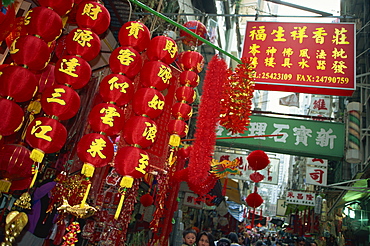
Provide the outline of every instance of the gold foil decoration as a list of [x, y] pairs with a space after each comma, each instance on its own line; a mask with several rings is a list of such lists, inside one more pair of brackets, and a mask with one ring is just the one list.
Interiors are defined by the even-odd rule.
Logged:
[[27, 224], [28, 222], [28, 216], [23, 212], [16, 211], [12, 211], [6, 216], [5, 235], [4, 242], [1, 243], [1, 246], [10, 246], [15, 242], [15, 238], [20, 235], [21, 232]]
[[31, 209], [31, 197], [29, 193], [27, 192], [26, 192], [22, 194], [20, 198], [19, 198], [15, 201], [14, 205], [24, 209]]
[[63, 199], [63, 203], [59, 208], [58, 206], [57, 210], [60, 211], [71, 214], [79, 218], [85, 219], [94, 215], [97, 210], [96, 208], [91, 206], [86, 203], [82, 206], [79, 204], [73, 206], [69, 205], [68, 200], [64, 198]]

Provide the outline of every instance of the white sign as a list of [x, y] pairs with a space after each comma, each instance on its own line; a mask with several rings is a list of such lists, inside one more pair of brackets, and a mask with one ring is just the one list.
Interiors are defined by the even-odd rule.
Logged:
[[329, 161], [316, 158], [307, 158], [306, 161], [307, 164], [306, 169], [306, 183], [321, 186], [326, 186], [327, 184], [327, 175], [328, 169], [327, 170], [328, 163], [328, 162]]
[[285, 215], [287, 208], [287, 204], [285, 199], [279, 199], [277, 200], [276, 211], [276, 215], [279, 216], [285, 216]]
[[317, 113], [322, 114], [326, 116], [330, 115], [331, 109], [331, 100], [330, 98], [318, 97], [312, 97], [311, 100], [310, 109], [311, 113]]
[[315, 193], [310, 192], [294, 191], [288, 191], [286, 197], [286, 202], [292, 204], [302, 205], [311, 206], [315, 206]]
[[197, 200], [198, 197], [199, 196], [193, 193], [187, 192], [185, 194], [183, 205], [187, 206], [201, 209], [203, 207], [203, 203], [201, 201]]

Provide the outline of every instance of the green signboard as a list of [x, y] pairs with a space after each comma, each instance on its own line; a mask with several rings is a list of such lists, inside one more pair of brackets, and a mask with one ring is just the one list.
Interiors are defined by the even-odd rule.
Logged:
[[259, 149], [268, 152], [280, 153], [301, 156], [326, 159], [331, 160], [338, 160], [342, 158], [344, 154], [345, 130], [345, 125], [342, 123], [337, 123], [309, 120], [273, 117], [256, 115], [252, 115], [248, 131], [243, 134], [237, 134], [231, 135], [225, 128], [218, 126], [216, 133], [217, 137], [235, 137], [250, 136], [273, 135], [282, 134], [281, 136], [269, 137], [239, 138], [217, 140], [217, 145], [254, 150]]

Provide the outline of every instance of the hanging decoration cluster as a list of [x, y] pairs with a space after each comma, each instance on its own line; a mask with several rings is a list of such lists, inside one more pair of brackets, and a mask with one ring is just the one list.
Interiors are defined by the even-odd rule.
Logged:
[[254, 89], [254, 73], [253, 69], [249, 64], [246, 58], [242, 58], [242, 63], [238, 65], [234, 72], [231, 70], [229, 70], [228, 78], [227, 82], [224, 86], [224, 90], [221, 102], [222, 107], [221, 112], [220, 121], [220, 125], [224, 126], [228, 131], [234, 134], [238, 133], [242, 133], [247, 130], [250, 122], [251, 109], [252, 105], [252, 101]]
[[[203, 38], [206, 38], [207, 32], [207, 30], [205, 26], [202, 22], [194, 20], [190, 20], [192, 21], [185, 22], [183, 26]], [[194, 47], [202, 45], [203, 43], [202, 41], [194, 37], [181, 29], [180, 32], [181, 41], [186, 45], [192, 47]]]

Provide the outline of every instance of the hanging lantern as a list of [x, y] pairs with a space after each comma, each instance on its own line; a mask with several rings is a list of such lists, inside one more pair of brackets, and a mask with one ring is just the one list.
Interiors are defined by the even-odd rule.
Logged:
[[196, 72], [190, 71], [184, 71], [180, 73], [179, 81], [181, 85], [185, 86], [196, 87], [199, 85], [200, 80], [199, 76]]
[[0, 11], [0, 41], [3, 41], [8, 36], [12, 29], [15, 23], [15, 20], [16, 12], [13, 4], [10, 4], [9, 6], [3, 9], [4, 10], [6, 11], [5, 15], [3, 11]]
[[194, 102], [196, 98], [196, 94], [194, 89], [192, 87], [186, 86], [182, 86], [178, 88], [175, 93], [176, 100], [180, 102], [184, 102], [188, 104], [190, 104]]
[[167, 127], [167, 131], [171, 134], [175, 134], [179, 136], [180, 138], [185, 137], [188, 133], [188, 129], [189, 131], [188, 125], [182, 120], [177, 119], [175, 120], [171, 120], [168, 125]]
[[253, 172], [255, 173], [250, 174], [250, 178], [253, 182], [257, 183], [261, 181], [266, 177], [258, 172]]
[[177, 57], [178, 49], [176, 42], [172, 39], [168, 37], [164, 36], [157, 36], [150, 40], [149, 46], [147, 50], [147, 55], [150, 60], [155, 61], [161, 61], [167, 64], [170, 64], [175, 61], [176, 57]]
[[47, 7], [53, 10], [58, 14], [61, 16], [63, 16], [67, 14], [72, 8], [75, 1], [73, 0], [65, 0], [61, 1], [49, 0], [38, 0], [39, 4], [44, 7]]
[[139, 178], [143, 177], [146, 173], [147, 168], [149, 164], [149, 157], [148, 153], [144, 150], [136, 147], [131, 146], [127, 146], [121, 148], [117, 153], [115, 157], [115, 168], [118, 174], [125, 176], [129, 176], [135, 178]]
[[88, 62], [84, 59], [78, 56], [70, 55], [66, 55], [61, 58], [56, 62], [54, 71], [56, 80], [60, 84], [65, 84], [69, 85], [76, 90], [81, 88], [85, 86], [89, 82], [92, 72], [91, 67]]
[[141, 70], [140, 77], [141, 82], [143, 86], [148, 87], [153, 87], [161, 91], [169, 87], [171, 79], [172, 79], [172, 72], [170, 67], [166, 64], [162, 62], [158, 61], [149, 61], [144, 64]]
[[189, 119], [192, 115], [192, 107], [186, 103], [178, 102], [179, 103], [175, 103], [172, 107], [172, 111], [171, 109], [172, 116], [173, 116], [177, 119], [181, 119], [185, 121]]
[[24, 16], [20, 16], [15, 19], [15, 22], [11, 31], [7, 37], [5, 38], [6, 44], [9, 48], [11, 45], [14, 41], [17, 38], [24, 35], [27, 35], [27, 31], [24, 25]]
[[41, 100], [41, 104], [44, 111], [47, 115], [57, 116], [59, 120], [67, 120], [73, 117], [78, 111], [80, 107], [80, 98], [77, 92], [71, 88], [64, 85], [57, 85], [52, 87], [47, 88], [42, 95]]
[[113, 73], [126, 75], [130, 79], [134, 77], [138, 74], [142, 67], [142, 58], [140, 54], [134, 49], [126, 46], [127, 47], [119, 47], [114, 50], [111, 55], [109, 59], [109, 64], [111, 69]]
[[50, 58], [50, 54], [48, 46], [43, 40], [34, 36], [30, 35], [25, 35], [27, 36], [22, 36], [16, 39], [12, 44], [10, 48], [10, 53], [12, 58], [17, 65], [21, 66], [25, 65], [31, 70], [42, 70], [48, 63]]
[[114, 102], [118, 106], [122, 106], [128, 104], [134, 96], [134, 91], [135, 89], [132, 81], [127, 77], [123, 75], [117, 74], [110, 74], [103, 78], [100, 84], [99, 92], [104, 102]]
[[78, 5], [78, 6], [76, 14], [76, 21], [78, 26], [82, 28], [88, 28], [92, 30], [94, 32], [99, 35], [105, 32], [108, 28], [110, 24], [110, 15], [107, 9], [102, 5], [96, 2], [90, 1], [85, 1]]
[[130, 21], [121, 26], [120, 30], [118, 34], [118, 39], [121, 46], [129, 46], [140, 52], [144, 51], [147, 47], [150, 41], [150, 32], [149, 30], [143, 23], [135, 21]]
[[38, 86], [38, 82], [34, 74], [29, 70], [25, 68], [18, 66], [9, 66], [1, 70], [2, 73], [0, 77], [0, 96], [4, 97], [4, 98], [8, 96], [12, 98], [17, 102], [24, 102], [30, 100], [34, 96], [37, 91]]
[[24, 146], [15, 144], [6, 144], [0, 147], [0, 169], [1, 177], [12, 180], [17, 180], [32, 177], [32, 166], [34, 165], [34, 161], [30, 157], [30, 150]]
[[97, 132], [103, 132], [109, 136], [114, 135], [120, 132], [123, 127], [124, 123], [124, 111], [116, 105], [108, 103], [101, 103], [94, 106], [90, 113], [88, 117], [89, 123], [92, 129]]
[[34, 148], [31, 154], [31, 158], [37, 162], [41, 163], [45, 153], [53, 153], [59, 151], [63, 146], [66, 140], [67, 136], [67, 131], [65, 127], [58, 121], [54, 119], [45, 117], [39, 117], [31, 122], [27, 129], [26, 136], [26, 140], [29, 145]]
[[2, 118], [0, 122], [0, 139], [2, 135], [3, 136], [7, 136], [12, 134], [18, 131], [20, 128], [23, 122], [24, 118], [24, 113], [22, 109], [19, 105], [12, 101], [8, 100], [4, 98], [0, 98], [0, 110]]
[[260, 206], [263, 202], [263, 200], [261, 196], [257, 193], [252, 193], [247, 196], [246, 201], [247, 205], [253, 208], [256, 208]]
[[63, 26], [61, 17], [54, 11], [46, 7], [35, 7], [28, 11], [27, 15], [25, 17], [24, 25], [29, 35], [35, 35], [40, 37], [46, 42], [50, 42], [54, 40], [61, 35]]
[[76, 55], [81, 57], [87, 61], [91, 61], [100, 53], [101, 45], [100, 38], [94, 32], [89, 29], [85, 28], [75, 28], [67, 35], [66, 40], [66, 49], [68, 54], [72, 55]]
[[91, 134], [84, 135], [79, 142], [77, 146], [77, 154], [81, 161], [88, 163], [92, 165], [97, 168], [102, 167], [106, 165], [112, 161], [114, 153], [114, 148], [113, 144], [110, 139], [106, 136], [101, 134], [95, 133], [89, 133]]
[[151, 88], [141, 88], [135, 93], [134, 98], [132, 103], [133, 109], [134, 112], [138, 115], [142, 115], [147, 116], [152, 119], [153, 119], [159, 116], [163, 111], [165, 103], [165, 98], [163, 94], [159, 91], [155, 89]]
[[38, 81], [39, 88], [38, 89], [38, 93], [43, 93], [44, 90], [54, 85], [55, 83], [55, 75], [54, 77], [55, 66], [49, 63], [46, 67], [37, 73], [35, 74]]
[[204, 64], [204, 58], [199, 52], [193, 51], [184, 51], [179, 54], [178, 61], [179, 66], [182, 70], [186, 70], [193, 71], [197, 73], [199, 73], [203, 70]]
[[252, 170], [261, 170], [268, 166], [268, 165], [270, 162], [268, 155], [263, 151], [261, 150], [254, 150], [256, 151], [252, 151], [247, 157], [247, 159], [249, 166]]
[[140, 202], [144, 207], [148, 207], [148, 206], [152, 205], [154, 200], [153, 201], [153, 196], [152, 196], [149, 194], [144, 194], [144, 195], [140, 197]]
[[138, 145], [142, 148], [147, 148], [155, 142], [157, 135], [157, 125], [154, 121], [149, 118], [142, 116], [132, 116], [125, 124], [123, 130], [123, 135], [124, 139], [128, 144], [133, 145]]
[[179, 148], [178, 152], [178, 156], [184, 159], [188, 159], [190, 157], [190, 153], [192, 149], [192, 146], [190, 145], [186, 145], [188, 146], [183, 146], [180, 148]]
[[[196, 34], [205, 39], [206, 37], [207, 31], [205, 25], [199, 21], [192, 20], [187, 22], [183, 25], [185, 27]], [[182, 41], [185, 45], [190, 46], [200, 46], [203, 42], [198, 39], [194, 37], [190, 34], [182, 30], [180, 30], [180, 37], [182, 37]]]

